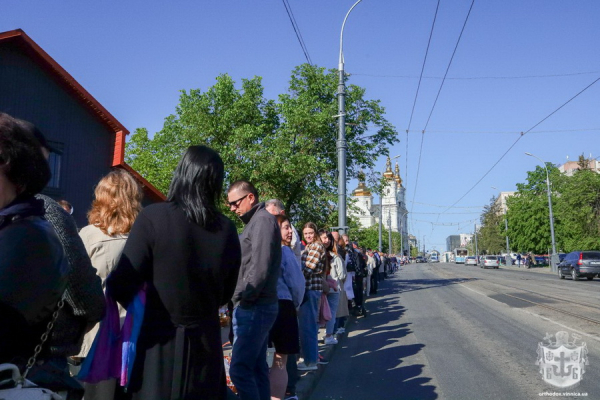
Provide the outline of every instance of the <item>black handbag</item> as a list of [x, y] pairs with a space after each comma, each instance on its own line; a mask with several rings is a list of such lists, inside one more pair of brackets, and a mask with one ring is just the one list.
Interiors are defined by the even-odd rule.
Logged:
[[[41, 337], [41, 343], [35, 347], [34, 355], [28, 360], [25, 366], [25, 371], [22, 375], [20, 365], [10, 363], [0, 364], [0, 372], [10, 372], [10, 379], [0, 381], [0, 399], [5, 400], [77, 400], [82, 398], [84, 391], [81, 385], [65, 371], [50, 361], [36, 362], [39, 355], [52, 330], [60, 311], [64, 305], [64, 301], [61, 297], [56, 308], [52, 315], [52, 319], [48, 324], [46, 330]], [[63, 392], [67, 397], [62, 396]]]

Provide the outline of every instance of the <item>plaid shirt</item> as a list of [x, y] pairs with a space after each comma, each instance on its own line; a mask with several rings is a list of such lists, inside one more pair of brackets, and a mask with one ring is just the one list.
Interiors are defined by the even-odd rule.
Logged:
[[307, 245], [301, 256], [303, 271], [306, 282], [306, 290], [315, 290], [322, 291], [324, 267], [325, 249], [321, 243], [312, 243]]

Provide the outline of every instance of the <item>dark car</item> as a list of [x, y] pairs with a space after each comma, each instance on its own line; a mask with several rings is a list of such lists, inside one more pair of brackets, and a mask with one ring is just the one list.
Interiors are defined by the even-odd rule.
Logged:
[[600, 251], [575, 251], [567, 254], [562, 262], [558, 266], [558, 276], [562, 279], [569, 275], [571, 276], [573, 280], [577, 280], [581, 277], [586, 277], [589, 281], [600, 274]]
[[417, 256], [415, 260], [416, 263], [424, 263], [427, 261], [421, 256]]

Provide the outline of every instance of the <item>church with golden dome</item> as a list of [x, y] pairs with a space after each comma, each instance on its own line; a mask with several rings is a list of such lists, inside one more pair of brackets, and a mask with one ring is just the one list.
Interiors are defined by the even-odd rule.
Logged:
[[407, 221], [407, 213], [405, 198], [406, 190], [402, 184], [398, 163], [395, 164], [395, 169], [393, 172], [390, 158], [388, 156], [386, 164], [386, 169], [383, 175], [385, 181], [385, 185], [383, 189], [383, 194], [380, 198], [380, 204], [373, 204], [374, 197], [365, 182], [364, 176], [359, 177], [359, 182], [358, 186], [352, 193], [352, 204], [348, 210], [348, 214], [353, 218], [358, 220], [360, 226], [364, 228], [368, 228], [379, 223], [381, 217], [383, 221], [383, 227], [389, 229], [393, 232], [401, 232], [403, 243], [403, 249], [409, 249]]

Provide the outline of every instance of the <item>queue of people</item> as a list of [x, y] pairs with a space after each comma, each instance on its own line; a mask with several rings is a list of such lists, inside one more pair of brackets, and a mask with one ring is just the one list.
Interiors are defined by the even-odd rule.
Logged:
[[[74, 398], [97, 399], [255, 399], [293, 398], [298, 371], [313, 371], [326, 361], [320, 357], [317, 344], [336, 345], [350, 314], [367, 317], [364, 297], [377, 293], [378, 283], [387, 273], [385, 256], [361, 248], [347, 236], [319, 228], [312, 222], [304, 225], [299, 233], [291, 223], [281, 200], [260, 201], [255, 185], [243, 179], [232, 183], [226, 192], [226, 205], [245, 225], [239, 236], [234, 223], [220, 212], [218, 202], [222, 198], [225, 170], [220, 154], [205, 146], [190, 146], [177, 165], [166, 202], [141, 208], [142, 188], [127, 171], [114, 170], [98, 181], [87, 224], [79, 233], [65, 203], [64, 207], [41, 193], [50, 178], [45, 137], [33, 125], [0, 112], [0, 363], [13, 363], [35, 383]], [[227, 389], [222, 347], [219, 308], [228, 302], [232, 311], [232, 353], [229, 374], [238, 395]], [[115, 342], [99, 349], [110, 318], [115, 318], [121, 335], [128, 338], [128, 347]], [[94, 371], [97, 379], [90, 379], [89, 369], [97, 368], [96, 357], [122, 358], [128, 361], [121, 370]], [[69, 374], [69, 364], [87, 366], [83, 386]], [[48, 334], [33, 365], [25, 366], [44, 333]], [[275, 347], [272, 365], [267, 365], [267, 348]], [[55, 381], [42, 378], [50, 368]], [[325, 328], [325, 337], [318, 338], [319, 327]]]

